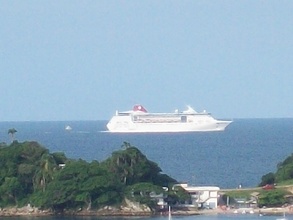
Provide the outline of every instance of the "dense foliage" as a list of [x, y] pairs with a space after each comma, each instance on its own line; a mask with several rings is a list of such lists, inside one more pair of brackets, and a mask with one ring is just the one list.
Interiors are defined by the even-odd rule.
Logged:
[[270, 207], [279, 207], [283, 205], [287, 202], [285, 198], [285, 195], [289, 193], [282, 189], [276, 189], [274, 190], [270, 190], [264, 191], [260, 194], [258, 203], [260, 207], [265, 207], [263, 206]]
[[291, 202], [290, 199], [292, 196], [292, 192], [286, 188], [288, 185], [291, 186], [293, 182], [293, 154], [286, 158], [283, 162], [281, 162], [277, 165], [277, 169], [276, 173], [270, 172], [266, 174], [261, 177], [261, 181], [259, 184], [260, 189], [246, 190], [237, 190], [225, 193], [222, 198], [225, 202], [228, 196], [231, 203], [236, 203], [235, 198], [243, 198], [249, 200], [254, 192], [258, 193], [258, 203], [259, 207], [271, 207], [282, 206], [286, 204]]
[[284, 161], [279, 163], [277, 166], [277, 171], [274, 173], [271, 172], [262, 176], [259, 186], [263, 186], [267, 184], [281, 183], [282, 182], [293, 179], [293, 154], [289, 155]]
[[[260, 186], [262, 187], [268, 185], [281, 185], [287, 183], [288, 181], [293, 179], [293, 154], [289, 155], [284, 161], [279, 163], [277, 166], [277, 170], [275, 173], [271, 172], [266, 174], [262, 176], [261, 181], [259, 185]], [[274, 189], [272, 190], [263, 190], [260, 195], [259, 200], [259, 205], [260, 207], [265, 206], [269, 207], [270, 206], [279, 206], [283, 205], [287, 202], [285, 198], [286, 195], [290, 195], [292, 193], [291, 192], [283, 190], [284, 189]]]
[[[169, 187], [177, 181], [162, 173], [161, 170], [156, 163], [148, 160], [137, 148], [132, 146], [128, 143], [123, 143], [123, 149], [113, 152], [111, 157], [101, 162], [96, 161], [88, 162], [80, 159], [78, 160], [69, 159], [62, 153], [51, 153], [45, 148], [36, 142], [27, 142], [19, 143], [15, 140], [10, 146], [2, 144], [0, 148], [0, 206], [3, 207], [11, 205], [23, 206], [29, 203], [34, 206], [44, 208], [51, 208], [58, 211], [66, 209], [83, 208], [89, 209], [102, 207], [106, 205], [111, 205], [120, 204], [125, 197], [151, 206], [155, 205], [151, 197], [151, 193], [163, 193], [163, 187]], [[180, 196], [176, 198], [180, 201]]]

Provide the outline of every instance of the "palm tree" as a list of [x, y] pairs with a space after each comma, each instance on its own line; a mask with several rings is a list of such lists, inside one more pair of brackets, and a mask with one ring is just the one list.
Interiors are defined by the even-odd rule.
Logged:
[[8, 133], [11, 137], [11, 142], [15, 141], [14, 140], [14, 134], [18, 131], [14, 128], [10, 128], [8, 131]]
[[132, 147], [130, 143], [125, 141], [124, 141], [122, 145], [121, 146], [122, 149], [127, 149], [131, 147]]
[[36, 172], [34, 178], [33, 176], [34, 189], [41, 188], [43, 192], [45, 191], [47, 183], [51, 181], [53, 178], [53, 173], [57, 166], [54, 156], [50, 154], [43, 154], [40, 161], [39, 165], [39, 169]]

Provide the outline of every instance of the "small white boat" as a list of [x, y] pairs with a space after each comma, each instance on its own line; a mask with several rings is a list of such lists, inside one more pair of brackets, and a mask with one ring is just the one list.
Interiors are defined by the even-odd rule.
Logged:
[[67, 131], [71, 131], [72, 129], [72, 127], [68, 125], [65, 127], [66, 132]]

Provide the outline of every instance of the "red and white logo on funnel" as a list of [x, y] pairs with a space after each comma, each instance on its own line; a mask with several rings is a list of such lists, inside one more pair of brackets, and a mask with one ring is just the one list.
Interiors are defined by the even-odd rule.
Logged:
[[147, 113], [147, 110], [141, 105], [136, 105], [133, 107], [133, 111], [139, 111]]

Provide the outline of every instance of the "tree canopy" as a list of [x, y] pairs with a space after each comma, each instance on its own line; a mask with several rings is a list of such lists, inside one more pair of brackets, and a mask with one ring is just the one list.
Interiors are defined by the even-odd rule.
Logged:
[[277, 167], [277, 171], [275, 173], [271, 172], [262, 176], [259, 186], [263, 186], [267, 184], [270, 184], [279, 183], [293, 179], [293, 154], [292, 154], [286, 158], [283, 162], [278, 163]]
[[85, 209], [98, 208], [108, 205], [120, 205], [125, 197], [149, 205], [154, 205], [149, 193], [163, 193], [163, 187], [167, 187], [178, 182], [162, 172], [161, 169], [155, 162], [148, 160], [146, 156], [137, 148], [125, 142], [120, 150], [113, 152], [111, 157], [102, 162], [94, 161], [90, 162], [80, 159], [76, 160], [67, 158], [64, 153], [59, 152], [55, 153], [50, 153], [50, 151], [36, 142], [27, 142], [19, 143], [16, 140], [9, 145], [3, 145], [0, 149], [0, 206], [4, 207], [10, 205], [22, 206], [29, 203], [34, 206], [42, 208], [48, 208], [60, 211], [66, 209], [87, 208]]

